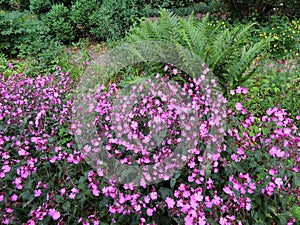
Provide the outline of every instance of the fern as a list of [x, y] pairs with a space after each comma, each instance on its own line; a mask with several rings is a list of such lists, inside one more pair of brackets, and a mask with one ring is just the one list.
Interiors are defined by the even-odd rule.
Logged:
[[[252, 61], [263, 49], [267, 45], [267, 41], [263, 41], [253, 44], [248, 42], [248, 38], [255, 23], [244, 25], [238, 25], [232, 28], [222, 29], [218, 26], [210, 26], [210, 17], [207, 15], [199, 21], [191, 16], [187, 18], [181, 18], [177, 16], [172, 12], [165, 9], [160, 9], [160, 18], [158, 22], [154, 22], [147, 20], [141, 22], [139, 27], [136, 27], [130, 31], [126, 38], [127, 41], [131, 42], [151, 40], [162, 41], [167, 41], [173, 43], [178, 46], [177, 51], [179, 57], [187, 68], [193, 66], [188, 57], [190, 57], [184, 49], [190, 50], [201, 58], [209, 67], [217, 78], [223, 89], [224, 93], [228, 92], [227, 87], [228, 83], [233, 88], [240, 85], [253, 74], [255, 68], [249, 70]], [[247, 69], [250, 71], [245, 75]]]

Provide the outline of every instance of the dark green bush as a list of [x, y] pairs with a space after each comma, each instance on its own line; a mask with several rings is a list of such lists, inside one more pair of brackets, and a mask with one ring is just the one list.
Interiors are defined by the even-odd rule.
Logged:
[[38, 36], [46, 34], [48, 32], [48, 28], [40, 21], [36, 18], [27, 12], [23, 12], [15, 11], [10, 12], [0, 11], [0, 52], [1, 52], [9, 56], [13, 56], [18, 54], [22, 45], [30, 45], [33, 39]]
[[29, 8], [29, 0], [15, 1], [17, 0], [0, 0], [0, 9], [3, 10], [19, 10], [23, 11], [24, 10], [28, 10]]
[[253, 0], [219, 0], [227, 5], [227, 9], [233, 18], [247, 18], [256, 17], [261, 20], [264, 20], [275, 14], [283, 14], [292, 18], [296, 16], [299, 17], [300, 15], [300, 0], [263, 0], [259, 1]]
[[95, 36], [99, 40], [108, 40], [117, 39], [124, 36], [126, 32], [129, 28], [136, 20], [138, 18], [143, 15], [143, 11], [141, 7], [142, 5], [139, 0], [107, 0], [103, 2], [100, 8], [91, 15], [89, 19], [90, 33]]
[[74, 31], [74, 27], [69, 16], [69, 9], [65, 6], [62, 4], [57, 4], [53, 5], [50, 11], [41, 18], [50, 29], [51, 30], [51, 34], [56, 37], [61, 41], [65, 43], [70, 43], [75, 37]]
[[[201, 14], [205, 14], [211, 12], [215, 10], [213, 5], [210, 5], [203, 2], [202, 2], [198, 4], [197, 5], [184, 7], [176, 8], [171, 8], [170, 10], [180, 16], [187, 16], [193, 13], [195, 14], [199, 13]], [[147, 8], [146, 11], [146, 16], [148, 17], [159, 16], [159, 8]]]
[[156, 8], [160, 7], [167, 8], [177, 8], [191, 6], [196, 3], [202, 2], [199, 0], [147, 0], [144, 2], [152, 7], [150, 8]]
[[[102, 1], [100, 0], [77, 0], [71, 7], [70, 17], [72, 21], [76, 26], [76, 30], [79, 35], [82, 36], [87, 33], [90, 27], [89, 28], [90, 21], [89, 23], [91, 13], [100, 8]], [[98, 22], [101, 23], [101, 22], [102, 21]]]
[[44, 1], [38, 0], [30, 0], [30, 10], [37, 15], [41, 15], [48, 12], [51, 8], [51, 0], [42, 0]]
[[30, 10], [34, 13], [39, 16], [46, 13], [51, 10], [52, 5], [57, 4], [62, 4], [67, 7], [71, 7], [71, 6], [74, 1], [70, 0], [30, 0]]

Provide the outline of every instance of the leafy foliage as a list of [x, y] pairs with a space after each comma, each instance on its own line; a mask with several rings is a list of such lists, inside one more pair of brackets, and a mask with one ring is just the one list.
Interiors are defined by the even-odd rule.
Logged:
[[39, 16], [43, 14], [48, 12], [51, 8], [51, 0], [44, 0], [46, 1], [38, 0], [30, 0], [30, 8], [31, 12], [32, 12]]
[[269, 43], [269, 51], [274, 58], [281, 59], [288, 59], [298, 57], [300, 53], [300, 20], [295, 19], [291, 20], [284, 16], [273, 16], [267, 21], [261, 23], [258, 30], [253, 38], [256, 41], [260, 39], [265, 38], [272, 37], [273, 39]]
[[168, 1], [160, 0], [146, 0], [145, 3], [151, 6], [151, 8], [156, 8], [160, 7], [165, 8], [178, 8], [183, 7], [190, 6], [201, 1], [197, 0], [166, 0]]
[[132, 24], [136, 21], [139, 16], [143, 14], [140, 2], [140, 0], [116, 0], [118, 1], [111, 0], [107, 0], [103, 2], [100, 8], [93, 13], [89, 19], [90, 33], [100, 40], [108, 40], [117, 39], [124, 36], [126, 32]]
[[51, 10], [52, 5], [57, 4], [62, 4], [67, 7], [69, 8], [73, 2], [73, 0], [69, 1], [71, 0], [30, 0], [30, 8], [31, 12], [32, 12], [39, 16], [48, 12]]
[[[96, 0], [78, 0], [72, 4], [70, 14], [70, 18], [75, 25], [76, 27], [77, 32], [79, 32], [79, 36], [81, 34], [83, 35], [89, 32], [90, 26], [90, 17], [93, 12], [98, 10], [100, 8], [101, 4], [102, 1]], [[97, 21], [100, 23], [103, 21]]]
[[278, 62], [270, 59], [264, 61], [264, 67], [259, 68], [257, 72], [254, 74], [252, 79], [248, 80], [245, 84], [252, 96], [252, 99], [247, 102], [247, 106], [251, 111], [257, 115], [259, 115], [269, 108], [275, 106], [283, 108], [290, 114], [291, 118], [296, 118], [297, 115], [299, 115], [300, 104], [299, 100], [300, 96], [300, 76], [299, 59], [289, 60], [289, 64], [287, 61], [280, 61]]
[[[168, 9], [180, 16], [187, 16], [191, 14], [204, 14], [215, 11], [215, 8], [213, 4], [209, 4], [202, 2], [199, 3], [195, 5], [177, 8], [172, 8]], [[158, 16], [160, 15], [159, 8], [155, 8], [149, 7], [149, 9], [146, 5], [145, 12], [145, 16], [150, 17]], [[166, 8], [168, 7], [163, 7]]]
[[256, 17], [261, 20], [264, 20], [275, 14], [282, 14], [288, 16], [292, 18], [296, 16], [300, 16], [300, 0], [264, 0], [260, 1], [252, 0], [241, 0], [237, 1], [231, 0], [220, 0], [227, 6], [227, 10], [231, 13], [231, 17], [236, 18], [251, 18]]
[[45, 23], [50, 29], [53, 36], [58, 38], [61, 41], [65, 43], [69, 43], [74, 40], [75, 36], [74, 32], [74, 28], [69, 15], [69, 9], [65, 6], [62, 4], [56, 4], [52, 6], [51, 10], [42, 17], [42, 18]]
[[[225, 92], [227, 92], [228, 87], [233, 88], [242, 85], [244, 81], [248, 79], [256, 68], [249, 68], [250, 64], [263, 49], [267, 44], [267, 40], [263, 40], [257, 43], [249, 43], [249, 37], [255, 24], [237, 25], [235, 27], [220, 29], [220, 24], [213, 26], [208, 15], [199, 21], [191, 17], [187, 19], [183, 18], [179, 18], [172, 12], [163, 9], [161, 12], [161, 18], [157, 23], [147, 20], [143, 21], [140, 26], [134, 27], [128, 35], [127, 41], [156, 40], [168, 41], [184, 47], [199, 55], [205, 62], [217, 77]], [[187, 57], [182, 59], [188, 63]]]
[[22, 12], [16, 11], [8, 12], [0, 11], [0, 51], [5, 54], [9, 56], [13, 56], [18, 54], [22, 46], [26, 46], [30, 45], [32, 41], [35, 37], [40, 35], [44, 35], [48, 33], [48, 29], [43, 23], [27, 12]]
[[16, 0], [0, 0], [0, 10], [19, 10], [23, 11], [24, 10], [28, 10], [29, 8], [29, 4], [30, 4], [29, 0], [24, 0], [20, 1]]

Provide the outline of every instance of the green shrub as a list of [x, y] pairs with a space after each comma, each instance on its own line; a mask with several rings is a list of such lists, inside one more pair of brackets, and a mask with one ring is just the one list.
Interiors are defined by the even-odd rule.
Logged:
[[89, 19], [90, 33], [100, 40], [106, 40], [117, 39], [124, 36], [126, 32], [129, 28], [143, 12], [141, 8], [140, 0], [107, 0], [103, 2], [100, 8], [93, 13]]
[[84, 34], [88, 32], [89, 28], [89, 23], [90, 14], [94, 11], [100, 8], [101, 4], [102, 1], [96, 0], [77, 0], [71, 7], [70, 17], [72, 21], [76, 26], [76, 29], [80, 36], [82, 36], [79, 34]]
[[201, 2], [198, 0], [147, 0], [144, 2], [152, 7], [150, 8], [156, 8], [160, 7], [167, 8], [177, 8], [191, 6], [196, 3]]
[[55, 4], [57, 5], [53, 5], [50, 11], [41, 18], [50, 29], [51, 30], [51, 34], [56, 37], [60, 40], [65, 43], [70, 43], [75, 38], [74, 29], [69, 16], [69, 9], [65, 6], [62, 4]]
[[75, 1], [71, 0], [72, 1], [68, 0], [30, 0], [30, 10], [34, 13], [39, 16], [48, 12], [51, 10], [52, 5], [57, 4], [62, 4], [67, 7], [70, 8], [72, 4]]
[[281, 59], [299, 56], [300, 50], [300, 20], [291, 20], [284, 16], [272, 16], [270, 20], [266, 22], [261, 24], [256, 36], [256, 40], [263, 38], [273, 37], [273, 40], [269, 44], [269, 51], [274, 58]]
[[288, 16], [292, 18], [296, 16], [300, 17], [300, 4], [299, 0], [264, 0], [260, 1], [252, 0], [240, 0], [236, 1], [226, 0], [221, 0], [222, 3], [224, 3], [232, 17], [239, 18], [246, 18], [256, 17], [262, 20], [264, 20], [272, 15], [277, 14], [283, 14]]
[[30, 0], [30, 10], [37, 15], [41, 15], [48, 12], [51, 8], [51, 0]]
[[[187, 16], [193, 13], [195, 14], [199, 13], [201, 14], [205, 14], [209, 12], [211, 12], [215, 10], [215, 6], [211, 4], [207, 4], [203, 2], [199, 2], [201, 3], [195, 5], [177, 8], [172, 8], [168, 9], [180, 16]], [[145, 16], [150, 17], [159, 16], [159, 8], [154, 8], [150, 7], [145, 9], [146, 13]]]
[[41, 22], [27, 12], [22, 12], [16, 11], [8, 12], [0, 11], [0, 52], [1, 52], [9, 56], [13, 56], [18, 54], [22, 45], [30, 45], [33, 39], [38, 36], [46, 34], [48, 32], [48, 28]]

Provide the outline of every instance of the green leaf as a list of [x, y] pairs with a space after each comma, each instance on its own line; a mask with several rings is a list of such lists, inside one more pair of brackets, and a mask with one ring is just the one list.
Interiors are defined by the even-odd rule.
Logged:
[[104, 196], [102, 200], [100, 202], [100, 206], [101, 208], [106, 207], [106, 206], [109, 202], [109, 198], [105, 196]]
[[279, 216], [277, 217], [279, 220], [279, 224], [282, 225], [286, 225], [288, 222], [288, 216], [290, 216], [286, 213], [282, 213], [277, 215]]
[[22, 194], [21, 195], [24, 200], [29, 200], [32, 194], [27, 190], [28, 191], [26, 191]]
[[161, 187], [158, 192], [159, 192], [163, 200], [164, 199], [165, 201], [166, 197], [169, 197], [173, 195], [173, 193], [172, 189], [168, 188]]
[[171, 179], [170, 182], [170, 187], [173, 189], [176, 184], [176, 179]]
[[292, 209], [292, 216], [297, 220], [295, 221], [300, 222], [300, 206], [295, 205]]
[[81, 177], [79, 180], [79, 183], [78, 188], [81, 190], [85, 190], [86, 188], [86, 184], [87, 186], [86, 182], [86, 178], [85, 177]]
[[272, 212], [270, 213], [276, 214], [276, 207], [269, 205], [267, 205], [266, 210], [268, 212]]
[[62, 203], [64, 200], [64, 198], [60, 195], [56, 195], [55, 199], [58, 203]]
[[71, 205], [69, 201], [67, 201], [63, 203], [62, 206], [64, 210], [69, 211]]

